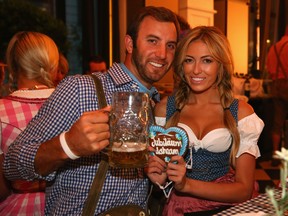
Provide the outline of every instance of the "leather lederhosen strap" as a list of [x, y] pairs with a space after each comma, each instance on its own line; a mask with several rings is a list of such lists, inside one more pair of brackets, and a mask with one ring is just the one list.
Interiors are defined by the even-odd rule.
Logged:
[[[87, 199], [84, 206], [82, 215], [84, 216], [88, 216], [93, 215], [99, 200], [103, 184], [104, 184], [105, 179], [108, 168], [109, 167], [108, 162], [106, 158], [104, 160], [104, 155], [102, 155], [102, 158], [99, 166], [93, 180]], [[97, 77], [95, 75], [91, 75], [94, 81], [98, 100], [99, 106], [100, 109], [105, 107], [106, 106], [107, 106], [106, 100], [101, 80]]]

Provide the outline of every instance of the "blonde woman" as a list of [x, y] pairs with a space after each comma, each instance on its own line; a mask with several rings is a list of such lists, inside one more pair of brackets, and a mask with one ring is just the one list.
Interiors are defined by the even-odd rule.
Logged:
[[[54, 90], [54, 81], [56, 77], [58, 67], [59, 55], [57, 46], [51, 38], [43, 34], [35, 32], [20, 32], [15, 34], [9, 42], [6, 54], [7, 65], [11, 83], [17, 89], [9, 95], [0, 100], [0, 130], [1, 134], [0, 138], [1, 144], [0, 154], [3, 150], [4, 158], [9, 146], [24, 129], [31, 119], [38, 111], [41, 106]], [[45, 182], [37, 180], [33, 181], [18, 180], [10, 182], [6, 180], [0, 168], [0, 184], [3, 188], [1, 188], [0, 195], [2, 202], [0, 202], [0, 215], [44, 215], [45, 195]], [[0, 160], [2, 169], [2, 160]]]
[[[179, 126], [186, 130], [189, 140], [189, 150], [185, 158], [178, 156], [172, 157], [170, 163], [166, 164], [156, 156], [150, 156], [147, 172], [152, 182], [164, 185], [172, 180], [174, 188], [164, 209], [163, 215], [181, 215], [185, 213], [200, 212], [206, 215], [216, 213], [219, 209], [239, 203], [251, 198], [255, 194], [254, 175], [256, 158], [260, 156], [257, 142], [264, 125], [263, 121], [255, 114], [252, 107], [245, 102], [236, 100], [233, 96], [231, 78], [234, 69], [232, 56], [228, 40], [221, 31], [214, 27], [199, 26], [192, 29], [180, 42], [176, 50], [175, 61], [175, 74], [180, 80], [179, 86], [174, 95], [164, 99], [156, 106], [155, 111], [157, 123], [166, 127]], [[186, 168], [187, 164], [193, 165], [191, 169]]]

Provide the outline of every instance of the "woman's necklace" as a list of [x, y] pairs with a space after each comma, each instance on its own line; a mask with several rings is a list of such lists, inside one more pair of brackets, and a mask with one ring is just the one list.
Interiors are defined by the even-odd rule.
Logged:
[[44, 89], [48, 89], [48, 86], [44, 85], [36, 85], [32, 88], [30, 89], [33, 90]]
[[44, 89], [48, 89], [48, 86], [44, 85], [36, 85], [31, 88], [22, 88], [17, 90], [37, 90]]

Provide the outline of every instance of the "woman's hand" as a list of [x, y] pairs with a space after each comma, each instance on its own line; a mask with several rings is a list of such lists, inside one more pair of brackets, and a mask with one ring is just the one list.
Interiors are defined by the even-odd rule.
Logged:
[[186, 182], [186, 163], [183, 158], [182, 156], [177, 156], [179, 155], [171, 157], [171, 161], [168, 163], [167, 170], [166, 172], [169, 180], [174, 182], [174, 187], [177, 191], [181, 191], [184, 189]]
[[[146, 168], [145, 166], [145, 171], [150, 180], [155, 184], [156, 182], [160, 184], [160, 185], [164, 185], [166, 181], [167, 177], [166, 172], [166, 168], [167, 166], [165, 162], [157, 156], [155, 154], [154, 156], [150, 155], [149, 154], [148, 164]], [[154, 148], [153, 148], [149, 146], [148, 149], [149, 152], [155, 152]]]

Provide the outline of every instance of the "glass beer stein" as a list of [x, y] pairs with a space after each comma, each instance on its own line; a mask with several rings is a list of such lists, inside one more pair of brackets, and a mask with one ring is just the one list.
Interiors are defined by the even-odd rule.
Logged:
[[144, 167], [148, 161], [148, 155], [147, 148], [149, 139], [148, 136], [148, 132], [149, 126], [153, 117], [150, 105], [150, 100], [148, 94], [139, 92], [115, 92], [112, 96], [112, 108], [110, 116], [110, 130], [111, 134], [110, 141], [110, 146], [108, 149], [109, 165], [113, 167], [130, 168], [135, 168]]

